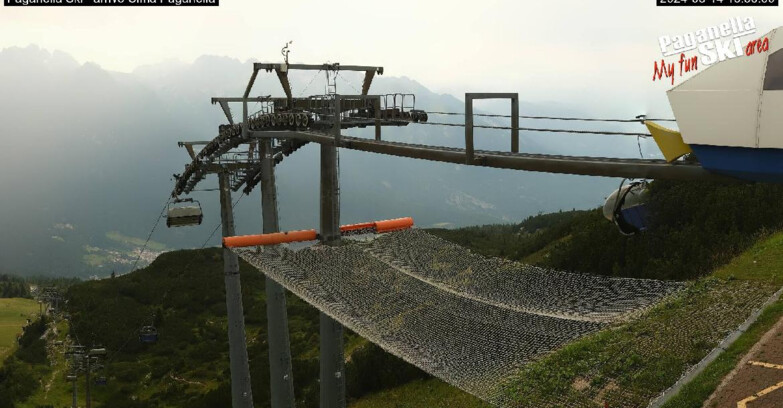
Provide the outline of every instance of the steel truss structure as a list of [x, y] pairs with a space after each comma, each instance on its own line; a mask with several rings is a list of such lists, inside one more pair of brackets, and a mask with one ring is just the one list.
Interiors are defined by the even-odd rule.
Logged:
[[[213, 97], [211, 102], [220, 106], [228, 123], [220, 127], [218, 136], [210, 141], [183, 141], [178, 144], [186, 149], [192, 161], [177, 178], [172, 197], [190, 193], [207, 174], [219, 173], [224, 237], [233, 234], [230, 192], [242, 189], [247, 194], [260, 183], [264, 233], [279, 232], [274, 168], [287, 157], [309, 142], [321, 144], [320, 225], [322, 242], [328, 245], [339, 245], [339, 190], [338, 149], [349, 149], [395, 156], [475, 166], [567, 174], [631, 178], [735, 181], [704, 170], [698, 163], [682, 161], [671, 163], [662, 160], [564, 156], [521, 153], [519, 142], [519, 94], [467, 93], [465, 99], [465, 148], [456, 148], [382, 140], [382, 127], [398, 127], [428, 120], [427, 112], [415, 107], [415, 96], [406, 94], [370, 95], [369, 91], [374, 77], [384, 73], [383, 67], [333, 64], [256, 63], [243, 95], [236, 97]], [[284, 287], [267, 277], [267, 304], [272, 407], [294, 407], [294, 398]], [[229, 316], [233, 404], [235, 408], [252, 406], [239, 281], [235, 254], [226, 250], [224, 254]], [[345, 407], [345, 379], [342, 343], [343, 327], [323, 312], [321, 318], [321, 408]], [[510, 99], [512, 124], [509, 151], [474, 150], [473, 100], [488, 98]], [[328, 94], [294, 99], [288, 75], [293, 70], [324, 71], [328, 79], [341, 71], [365, 72], [360, 95], [337, 94], [335, 86], [328, 86]], [[286, 96], [250, 96], [258, 75], [261, 71], [276, 74]], [[374, 138], [351, 137], [341, 134], [344, 129], [374, 127]], [[262, 109], [252, 116], [248, 111], [248, 103], [261, 103]], [[235, 121], [231, 108], [241, 103], [241, 121]]]

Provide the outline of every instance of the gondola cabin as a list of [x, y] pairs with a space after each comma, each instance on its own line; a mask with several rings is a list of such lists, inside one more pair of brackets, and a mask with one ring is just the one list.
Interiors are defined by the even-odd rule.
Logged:
[[647, 182], [635, 182], [621, 187], [613, 192], [606, 200], [603, 209], [603, 213], [604, 217], [616, 224], [622, 234], [627, 235], [633, 235], [647, 230], [647, 219], [648, 215], [647, 204], [649, 194]]
[[[176, 200], [168, 206], [167, 221], [167, 227], [176, 227], [200, 225], [203, 219], [203, 213], [199, 202], [192, 199], [184, 199], [182, 200]], [[182, 205], [182, 203], [191, 203], [188, 205]]]
[[156, 328], [152, 326], [144, 326], [139, 332], [139, 340], [143, 343], [151, 344], [158, 342], [158, 333]]

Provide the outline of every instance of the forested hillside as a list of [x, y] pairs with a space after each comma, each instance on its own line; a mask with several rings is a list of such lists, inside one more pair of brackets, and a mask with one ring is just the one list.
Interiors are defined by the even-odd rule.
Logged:
[[763, 234], [780, 228], [783, 224], [783, 207], [779, 205], [783, 192], [783, 186], [766, 184], [727, 184], [703, 182], [685, 182], [657, 181], [651, 185], [649, 231], [633, 236], [622, 236], [614, 225], [603, 217], [600, 208], [590, 211], [573, 211], [533, 216], [519, 224], [472, 227], [453, 230], [431, 230], [435, 234], [488, 255], [505, 257], [552, 268], [605, 275], [632, 277], [682, 280], [698, 277], [725, 263], [750, 245]]
[[30, 295], [29, 286], [23, 278], [12, 275], [0, 274], [0, 298], [6, 298], [29, 297]]
[[[110, 384], [93, 392], [97, 407], [149, 407], [172, 406], [205, 407], [230, 406], [230, 396], [225, 298], [222, 272], [223, 264], [221, 251], [217, 249], [195, 251], [177, 251], [162, 255], [147, 268], [120, 277], [88, 282], [70, 287], [68, 294], [72, 337], [87, 345], [100, 345], [110, 350], [106, 373]], [[396, 386], [417, 378], [428, 378], [426, 374], [351, 333], [346, 333], [347, 389], [349, 398], [355, 399], [370, 392]], [[298, 406], [315, 408], [318, 404], [318, 311], [291, 295], [288, 301], [295, 387]], [[255, 407], [269, 406], [269, 388], [264, 279], [254, 268], [242, 263], [240, 268]], [[138, 328], [152, 323], [158, 328], [160, 341], [156, 344], [143, 344], [138, 341]]]
[[34, 393], [40, 384], [38, 380], [41, 378], [41, 367], [47, 364], [46, 341], [41, 338], [47, 327], [47, 319], [44, 317], [27, 326], [18, 342], [18, 347], [13, 354], [6, 358], [0, 366], [0, 408], [13, 408], [19, 402], [24, 400]]

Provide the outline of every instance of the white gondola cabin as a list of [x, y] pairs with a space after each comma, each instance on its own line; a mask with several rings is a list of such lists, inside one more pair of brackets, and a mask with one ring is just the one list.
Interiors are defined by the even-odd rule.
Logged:
[[647, 204], [649, 196], [648, 184], [643, 181], [639, 182], [633, 182], [614, 191], [606, 200], [603, 209], [603, 216], [617, 225], [622, 234], [627, 235], [631, 235], [642, 232], [647, 231], [647, 219], [648, 215]]
[[[167, 227], [175, 227], [200, 225], [203, 219], [203, 213], [199, 202], [190, 198], [188, 199], [176, 199], [173, 203], [169, 204], [167, 216]], [[180, 205], [183, 203], [189, 203], [189, 205]]]

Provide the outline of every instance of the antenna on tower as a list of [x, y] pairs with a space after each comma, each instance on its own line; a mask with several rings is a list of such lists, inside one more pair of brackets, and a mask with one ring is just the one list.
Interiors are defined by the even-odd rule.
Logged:
[[293, 41], [291, 40], [290, 42], [289, 40], [281, 50], [281, 54], [283, 55], [285, 64], [288, 65], [290, 49], [289, 48]]

